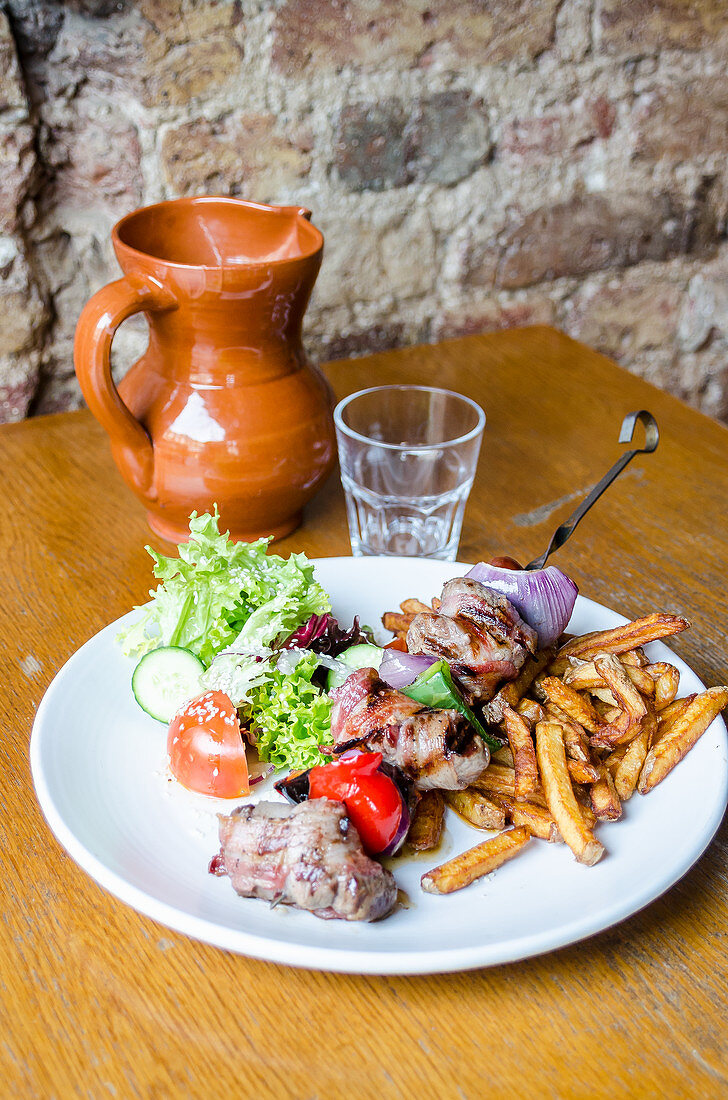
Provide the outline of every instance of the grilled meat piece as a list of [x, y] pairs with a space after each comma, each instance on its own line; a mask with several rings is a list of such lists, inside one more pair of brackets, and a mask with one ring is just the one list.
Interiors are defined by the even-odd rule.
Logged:
[[444, 659], [448, 662], [454, 675], [470, 701], [486, 701], [492, 698], [501, 682], [514, 679], [527, 652], [523, 647], [495, 641], [490, 635], [475, 630], [467, 620], [451, 618], [434, 613], [422, 613], [417, 615], [410, 626], [407, 639], [409, 651], [416, 654], [425, 654]]
[[400, 724], [389, 725], [368, 738], [366, 744], [371, 751], [381, 752], [383, 757], [413, 779], [417, 789], [462, 790], [478, 779], [489, 763], [489, 750], [480, 737], [468, 730], [466, 720], [456, 711], [425, 708]]
[[290, 905], [309, 911], [320, 918], [371, 921], [385, 917], [392, 909], [397, 899], [397, 887], [392, 873], [364, 853], [358, 833], [348, 817], [343, 803], [317, 798], [295, 806], [274, 802], [241, 805], [228, 816], [219, 815], [220, 854], [213, 859], [211, 867], [214, 873], [227, 873], [237, 894]]
[[489, 762], [489, 751], [481, 738], [471, 730], [466, 718], [457, 711], [425, 707], [382, 682], [373, 669], [361, 669], [351, 674], [340, 688], [332, 693], [333, 703], [331, 729], [337, 753], [358, 744], [383, 754], [384, 760], [400, 769], [420, 789], [461, 790], [478, 778]]
[[469, 578], [455, 578], [444, 585], [439, 612], [423, 612], [417, 615], [409, 627], [407, 640], [409, 652], [445, 658], [471, 702], [486, 702], [493, 698], [500, 684], [515, 678], [529, 653], [536, 652], [537, 633], [522, 621], [516, 610], [504, 596]]
[[[523, 621], [516, 609], [505, 596], [475, 580], [465, 577], [459, 577], [446, 582], [442, 590], [439, 613], [447, 617], [465, 619], [475, 628], [502, 643], [516, 643], [532, 654], [537, 650], [537, 632]], [[519, 666], [526, 658], [524, 653]]]
[[352, 747], [351, 743], [365, 740], [373, 731], [391, 724], [401, 722], [422, 710], [422, 704], [390, 687], [380, 679], [373, 668], [364, 668], [351, 673], [340, 687], [331, 693], [333, 704], [331, 719], [331, 733], [336, 746]]

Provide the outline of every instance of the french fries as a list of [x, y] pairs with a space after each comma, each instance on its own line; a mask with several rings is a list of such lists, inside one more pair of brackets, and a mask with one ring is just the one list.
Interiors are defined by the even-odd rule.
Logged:
[[629, 676], [626, 669], [613, 654], [605, 653], [594, 657], [595, 669], [607, 684], [620, 712], [618, 717], [597, 731], [597, 736], [592, 739], [592, 744], [598, 747], [608, 749], [630, 740], [636, 735], [647, 712], [646, 703]]
[[[566, 752], [568, 757], [586, 766], [591, 766], [589, 743], [584, 727], [566, 714], [559, 708], [551, 704], [546, 709], [546, 714], [549, 720], [556, 721], [561, 727]], [[595, 773], [593, 779], [597, 778]]]
[[[570, 667], [566, 669], [563, 678], [564, 683], [577, 690], [593, 691], [607, 687], [607, 683], [597, 670], [593, 661], [582, 661], [578, 658], [572, 658]], [[622, 665], [633, 684], [643, 694], [654, 694], [656, 678], [649, 671], [638, 666]]]
[[382, 623], [385, 629], [391, 632], [401, 639], [406, 640], [408, 629], [417, 614], [424, 612], [433, 612], [433, 607], [416, 598], [407, 598], [400, 605], [400, 611], [386, 611], [382, 617]]
[[657, 739], [663, 736], [696, 697], [698, 693], [692, 693], [687, 696], [676, 700], [666, 706], [663, 711], [659, 714]]
[[522, 825], [528, 828], [532, 835], [550, 842], [563, 842], [555, 821], [549, 811], [544, 807], [528, 802], [519, 802], [502, 795], [499, 799], [504, 808], [507, 820], [514, 825]]
[[533, 725], [537, 722], [543, 720], [545, 713], [543, 706], [538, 702], [529, 698], [525, 698], [520, 700], [515, 709], [517, 713], [523, 717]]
[[584, 784], [588, 785], [597, 781], [599, 777], [599, 771], [593, 764], [580, 761], [567, 756], [567, 766], [572, 782], [579, 784]]
[[609, 653], [620, 654], [687, 629], [690, 625], [689, 621], [679, 616], [660, 613], [656, 613], [609, 630], [595, 632], [572, 639], [560, 650], [560, 656], [574, 656], [589, 660], [600, 653]]
[[397, 612], [386, 612], [382, 617], [382, 623], [384, 628], [398, 635], [402, 634], [406, 637], [407, 631], [415, 616]]
[[694, 698], [647, 754], [638, 782], [638, 789], [642, 795], [660, 783], [693, 746], [714, 719], [728, 703], [728, 686], [719, 686], [707, 690]]
[[431, 612], [432, 608], [420, 600], [415, 598], [410, 598], [403, 601], [400, 605], [400, 609], [404, 614], [413, 616], [413, 617], [422, 612]]
[[[496, 796], [503, 796], [515, 799], [516, 795], [515, 786], [515, 768], [492, 763], [472, 785], [473, 788], [489, 797]], [[542, 806], [546, 805], [540, 786], [530, 794], [529, 801]]]
[[468, 822], [477, 828], [499, 830], [505, 828], [505, 811], [502, 805], [480, 792], [469, 789], [459, 791], [447, 791], [443, 793], [446, 804]]
[[509, 745], [503, 745], [498, 749], [491, 753], [491, 763], [499, 764], [513, 768], [513, 755]]
[[621, 801], [617, 792], [614, 780], [608, 768], [603, 763], [598, 770], [598, 778], [590, 787], [590, 799], [591, 807], [598, 820], [618, 820], [622, 813]]
[[605, 849], [585, 824], [573, 791], [567, 767], [565, 750], [560, 726], [554, 722], [545, 721], [536, 725], [536, 752], [548, 808], [557, 824], [559, 831], [579, 862], [592, 865], [600, 859]]
[[499, 834], [424, 874], [421, 880], [422, 889], [430, 893], [439, 894], [448, 894], [468, 886], [477, 879], [491, 872], [516, 855], [530, 840], [530, 832], [526, 827], [517, 826]]
[[620, 659], [625, 666], [630, 667], [645, 668], [649, 662], [642, 648], [638, 646], [633, 649], [620, 654]]
[[514, 793], [516, 801], [525, 801], [539, 788], [539, 779], [534, 746], [529, 727], [523, 718], [506, 703], [503, 708], [503, 719], [514, 762]]
[[613, 772], [614, 787], [620, 800], [625, 801], [629, 799], [633, 793], [646, 758], [650, 737], [650, 729], [646, 724], [635, 737], [630, 744], [624, 747], [624, 751]]
[[[446, 806], [475, 828], [495, 830], [499, 834], [424, 874], [421, 887], [431, 893], [446, 894], [463, 888], [515, 856], [532, 836], [550, 842], [565, 842], [581, 864], [594, 865], [606, 850], [593, 832], [600, 822], [617, 820], [635, 791], [644, 795], [660, 783], [689, 751], [728, 702], [728, 685], [678, 698], [680, 671], [666, 661], [651, 661], [642, 648], [651, 642], [679, 633], [691, 625], [685, 617], [658, 612], [614, 628], [568, 639], [557, 653], [549, 649], [528, 660], [516, 679], [502, 687], [485, 709], [488, 721], [498, 723], [509, 744], [498, 750], [481, 776], [464, 791], [428, 791], [419, 802], [407, 839], [411, 848], [427, 852], [439, 843]], [[414, 616], [439, 609], [435, 598], [430, 606], [413, 597], [382, 617], [385, 627], [404, 640]]]
[[444, 819], [445, 804], [441, 792], [434, 790], [429, 790], [424, 792], [415, 810], [406, 840], [409, 846], [416, 851], [426, 851], [437, 847], [441, 837]]
[[656, 711], [662, 711], [675, 699], [679, 685], [679, 673], [677, 669], [665, 662], [660, 662], [647, 667], [646, 671], [654, 678], [654, 703]]
[[580, 694], [556, 677], [548, 676], [538, 681], [539, 687], [547, 700], [560, 708], [567, 715], [586, 729], [593, 733], [597, 732], [601, 724], [599, 717], [589, 699]]
[[515, 708], [527, 693], [536, 679], [542, 674], [553, 659], [554, 651], [551, 647], [538, 652], [534, 657], [527, 658], [516, 679], [506, 684], [501, 688], [488, 706], [489, 711], [495, 719], [502, 719], [505, 705]]

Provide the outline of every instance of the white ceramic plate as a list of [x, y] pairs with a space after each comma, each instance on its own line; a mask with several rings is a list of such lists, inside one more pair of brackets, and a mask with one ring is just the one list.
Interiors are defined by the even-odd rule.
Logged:
[[[182, 933], [231, 951], [296, 966], [355, 973], [430, 973], [466, 969], [520, 959], [572, 943], [617, 923], [662, 894], [699, 858], [719, 825], [728, 797], [728, 756], [725, 724], [718, 718], [680, 765], [651, 794], [628, 801], [622, 820], [599, 828], [607, 853], [594, 868], [577, 865], [567, 847], [534, 840], [519, 857], [459, 894], [440, 898], [420, 891], [419, 877], [432, 865], [482, 840], [484, 835], [449, 816], [446, 840], [436, 858], [397, 861], [395, 876], [412, 903], [385, 920], [373, 925], [321, 920], [309, 914], [236, 896], [228, 879], [210, 876], [206, 867], [218, 848], [216, 812], [229, 812], [236, 802], [222, 802], [187, 792], [167, 775], [165, 765], [166, 729], [138, 709], [129, 687], [134, 662], [122, 656], [114, 636], [135, 612], [92, 637], [60, 670], [41, 703], [33, 730], [30, 755], [38, 799], [53, 832], [75, 861], [104, 888], [141, 912]], [[371, 625], [408, 595], [428, 598], [439, 593], [442, 583], [469, 567], [425, 560], [331, 558], [317, 561], [317, 576], [331, 596], [334, 613], [347, 625], [355, 613]], [[580, 632], [614, 626], [626, 620], [614, 612], [580, 596], [569, 629]], [[655, 659], [670, 659], [681, 671], [680, 695], [704, 687], [688, 667], [658, 642], [649, 648]]]

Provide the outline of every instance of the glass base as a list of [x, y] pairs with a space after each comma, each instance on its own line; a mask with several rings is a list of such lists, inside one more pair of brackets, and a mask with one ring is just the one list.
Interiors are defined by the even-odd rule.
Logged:
[[449, 493], [420, 498], [387, 496], [375, 493], [354, 483], [342, 473], [347, 506], [347, 515], [353, 556], [382, 556], [426, 558], [445, 561], [455, 560], [459, 543], [466, 500], [470, 487], [470, 482]]
[[433, 560], [452, 561], [456, 560], [459, 541], [442, 548], [425, 553], [420, 551], [409, 553], [408, 551], [386, 550], [371, 548], [362, 543], [351, 540], [352, 557], [358, 557], [375, 556], [408, 557], [425, 558]]

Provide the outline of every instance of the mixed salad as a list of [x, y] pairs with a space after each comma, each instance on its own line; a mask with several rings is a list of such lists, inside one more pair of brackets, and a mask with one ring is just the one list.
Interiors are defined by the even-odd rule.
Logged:
[[[148, 547], [159, 584], [137, 622], [118, 636], [124, 653], [137, 659], [131, 685], [137, 702], [152, 717], [168, 725], [167, 748], [171, 773], [188, 789], [226, 799], [248, 794], [252, 785], [274, 770], [283, 769], [295, 775], [275, 785], [293, 801], [324, 796], [345, 802], [370, 854], [389, 853], [401, 845], [407, 830], [409, 795], [406, 782], [375, 752], [333, 750], [332, 713], [339, 689], [355, 670], [376, 670], [382, 681], [425, 708], [462, 716], [457, 720], [495, 750], [501, 743], [485, 720], [472, 709], [446, 661], [407, 653], [395, 638], [388, 646], [377, 646], [371, 629], [355, 621], [346, 628], [332, 616], [329, 597], [314, 576], [314, 567], [302, 553], [285, 558], [268, 553], [268, 539], [236, 544], [220, 531], [217, 509], [213, 514], [191, 515], [189, 542], [180, 546], [176, 557], [164, 557]], [[577, 588], [565, 595], [562, 583], [557, 598], [548, 586], [554, 578], [526, 576], [528, 606], [535, 616], [530, 634], [544, 641], [544, 628], [561, 633], [573, 606]], [[512, 590], [516, 574], [500, 568], [511, 602], [517, 604], [519, 594]], [[254, 757], [267, 767], [252, 776], [247, 762]]]
[[[333, 658], [356, 643], [369, 643], [372, 634], [355, 624], [345, 632], [331, 615], [329, 597], [314, 577], [313, 565], [300, 553], [285, 559], [267, 552], [269, 539], [236, 544], [218, 530], [218, 513], [191, 516], [189, 542], [178, 547], [178, 557], [165, 557], [148, 547], [159, 583], [140, 619], [117, 637], [126, 655], [139, 658], [131, 682], [138, 704], [151, 716], [167, 724], [174, 718], [191, 727], [202, 706], [180, 710], [186, 702], [206, 698], [207, 717], [224, 723], [233, 712], [261, 760], [280, 768], [304, 768], [321, 761], [319, 746], [327, 741], [331, 708], [325, 682], [329, 673], [347, 667]], [[246, 784], [232, 793], [223, 761], [210, 775], [204, 793], [234, 795], [248, 792]]]

